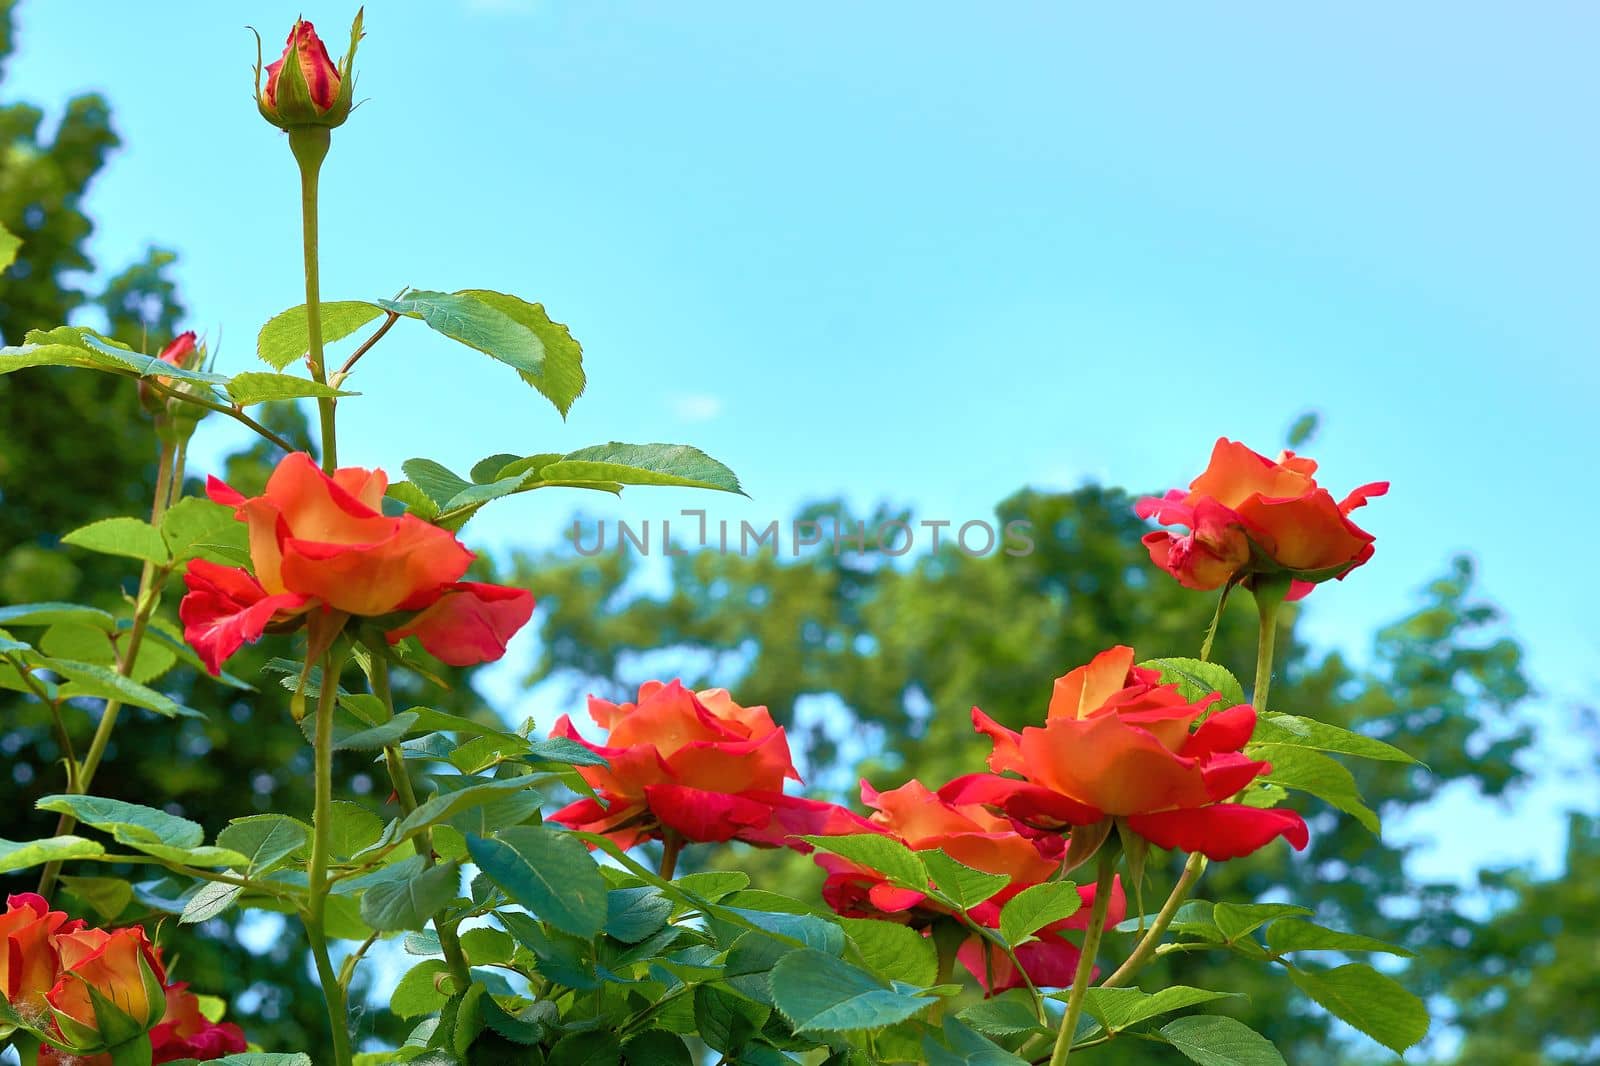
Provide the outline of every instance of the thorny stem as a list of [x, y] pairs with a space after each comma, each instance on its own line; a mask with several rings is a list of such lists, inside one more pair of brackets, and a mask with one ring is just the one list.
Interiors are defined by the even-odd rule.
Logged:
[[[458, 992], [464, 992], [471, 983], [470, 967], [457, 933], [456, 924], [435, 914], [432, 918], [445, 959], [456, 982]], [[415, 791], [400, 749], [392, 744], [385, 747], [385, 764], [403, 814], [408, 816], [417, 806]], [[387, 661], [382, 651], [374, 649], [372, 653], [370, 678], [373, 694], [380, 699], [390, 718], [395, 714]], [[431, 829], [424, 829], [413, 840], [415, 849], [429, 868], [436, 863]]]
[[[169, 570], [147, 561], [142, 571], [130, 627], [116, 664], [116, 673], [123, 678], [131, 677], [151, 617], [159, 600], [159, 594]], [[69, 776], [69, 792], [76, 795], [87, 794], [108, 746], [122, 707], [121, 699], [108, 699], [83, 761]], [[151, 525], [159, 526], [173, 490], [173, 472], [177, 445], [163, 441], [159, 452], [157, 476], [151, 511]], [[37, 893], [48, 900], [58, 880], [62, 863], [58, 861], [47, 864], [41, 874]], [[58, 821], [55, 836], [69, 835], [77, 824], [75, 817], [63, 813]]]
[[1096, 892], [1082, 950], [1075, 973], [1065, 1012], [1049, 1062], [1050, 1066], [1063, 1066], [1067, 1062], [1090, 982], [1109, 906], [1117, 854], [1113, 848], [1103, 848], [1100, 853]]
[[341, 651], [333, 649], [323, 658], [321, 691], [316, 710], [314, 750], [315, 770], [315, 790], [312, 843], [308, 874], [308, 900], [302, 916], [306, 928], [328, 1012], [335, 1066], [350, 1066], [352, 1059], [345, 990], [331, 962], [325, 930], [326, 903], [328, 895], [328, 865], [331, 851], [333, 720], [344, 657]]

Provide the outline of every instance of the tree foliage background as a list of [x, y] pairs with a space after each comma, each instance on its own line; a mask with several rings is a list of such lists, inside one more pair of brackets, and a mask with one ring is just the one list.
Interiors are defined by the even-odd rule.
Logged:
[[[932, 784], [980, 767], [967, 713], [974, 703], [1014, 728], [1041, 716], [1052, 679], [1112, 643], [1131, 642], [1145, 654], [1192, 654], [1210, 617], [1210, 599], [1181, 589], [1145, 563], [1128, 495], [1093, 484], [1069, 493], [1016, 492], [997, 506], [999, 521], [1031, 521], [1038, 549], [1026, 557], [970, 558], [951, 548], [895, 566], [873, 556], [817, 552], [798, 561], [701, 553], [673, 559], [668, 593], [639, 595], [640, 564], [614, 552], [583, 559], [566, 550], [518, 557], [511, 580], [535, 589], [542, 606], [541, 659], [528, 682], [556, 678], [570, 685], [575, 716], [587, 690], [620, 699], [647, 677], [677, 671], [698, 684], [729, 684], [743, 703], [767, 703], [810, 764], [812, 785], [844, 797], [858, 774], [885, 788], [914, 775]], [[1310, 809], [1314, 843], [1304, 855], [1279, 847], [1208, 872], [1201, 889], [1234, 899], [1287, 893], [1318, 910], [1318, 921], [1405, 943], [1417, 953], [1403, 979], [1430, 998], [1438, 1019], [1428, 1052], [1438, 1063], [1527, 1066], [1600, 1060], [1600, 828], [1592, 817], [1572, 816], [1566, 878], [1543, 882], [1520, 870], [1484, 871], [1477, 886], [1418, 882], [1407, 875], [1405, 848], [1379, 844], [1352, 816]], [[1463, 781], [1487, 798], [1511, 795], [1528, 780], [1529, 688], [1520, 649], [1476, 587], [1469, 560], [1453, 558], [1419, 593], [1416, 611], [1381, 628], [1361, 664], [1297, 639], [1291, 610], [1275, 707], [1327, 719], [1406, 745], [1428, 768], [1358, 762], [1355, 782], [1389, 820], [1430, 803], [1442, 787]], [[145, 510], [154, 485], [154, 441], [131, 388], [114, 377], [39, 368], [0, 379], [0, 602], [79, 599], [87, 589], [130, 589], [138, 574], [106, 557], [62, 549], [53, 538], [90, 520]], [[83, 320], [150, 351], [191, 325], [171, 277], [173, 255], [157, 248], [113, 274], [89, 258], [85, 194], [118, 145], [109, 104], [96, 94], [74, 98], [56, 120], [0, 83], [0, 223], [24, 239], [18, 260], [0, 280], [0, 339], [16, 344], [27, 329]], [[289, 719], [285, 693], [226, 691], [181, 665], [161, 683], [208, 718], [174, 723], [132, 710], [94, 787], [98, 793], [172, 808], [215, 829], [244, 813], [310, 808], [309, 749]], [[299, 941], [262, 928], [244, 938], [230, 921], [165, 930], [183, 977], [201, 988], [238, 990], [231, 1011], [263, 1046], [316, 1048], [322, 1022]], [[1158, 978], [1251, 994], [1243, 1011], [1297, 1063], [1365, 1060], [1362, 1044], [1330, 1043], [1333, 1027], [1276, 979], [1231, 960], [1170, 956]], [[23, 695], [0, 692], [0, 794], [11, 836], [47, 835], [53, 822], [32, 812], [32, 800], [58, 781], [60, 752], [46, 716]], [[1254, 656], [1247, 605], [1234, 604], [1215, 655], [1242, 674]], [[246, 492], [259, 488], [274, 457], [259, 447], [229, 458], [227, 477]], [[790, 879], [818, 878], [807, 859], [745, 851], [745, 868]], [[1142, 1063], [1141, 1048], [1124, 1041], [1083, 1054], [1086, 1062]], [[841, 501], [820, 501], [797, 518], [855, 522]], [[0, 63], [11, 53], [14, 0], [0, 0]], [[489, 714], [463, 682], [449, 711]], [[270, 652], [247, 649], [234, 672], [253, 677]], [[292, 411], [273, 427], [299, 441], [304, 425]], [[85, 740], [94, 723], [92, 706], [72, 726]], [[371, 781], [354, 761], [343, 767], [352, 782]], [[60, 432], [66, 424], [94, 425], [95, 433]], [[375, 1014], [370, 1032], [395, 1032]]]

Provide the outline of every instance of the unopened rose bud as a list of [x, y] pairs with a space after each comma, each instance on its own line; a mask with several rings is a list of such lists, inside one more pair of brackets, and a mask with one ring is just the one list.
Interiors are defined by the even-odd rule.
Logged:
[[258, 109], [268, 121], [285, 130], [309, 127], [331, 128], [343, 124], [351, 110], [353, 85], [352, 66], [357, 43], [361, 37], [362, 13], [358, 12], [353, 25], [349, 51], [338, 64], [334, 63], [310, 21], [298, 20], [291, 30], [281, 57], [267, 66], [265, 84], [261, 80], [262, 69], [259, 58], [256, 69]]
[[[178, 336], [161, 351], [158, 357], [161, 361], [182, 369], [192, 369], [200, 361], [202, 354], [197, 345], [196, 333], [187, 331]], [[166, 410], [167, 396], [142, 379], [139, 386], [139, 398], [144, 409], [153, 415], [160, 415]], [[173, 384], [170, 377], [158, 376], [154, 379], [159, 385], [170, 388]]]

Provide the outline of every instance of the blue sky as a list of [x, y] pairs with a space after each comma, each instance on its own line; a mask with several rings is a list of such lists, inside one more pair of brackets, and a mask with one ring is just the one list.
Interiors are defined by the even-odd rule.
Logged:
[[[1087, 477], [1153, 491], [1188, 481], [1221, 433], [1272, 451], [1298, 411], [1324, 413], [1315, 454], [1335, 491], [1386, 477], [1395, 488], [1363, 514], [1379, 552], [1357, 578], [1316, 594], [1307, 620], [1321, 640], [1357, 649], [1460, 549], [1477, 556], [1484, 591], [1505, 606], [1540, 683], [1551, 773], [1520, 811], [1452, 830], [1453, 814], [1409, 829], [1444, 836], [1429, 869], [1460, 869], [1459, 843], [1481, 858], [1557, 858], [1560, 804], [1591, 800], [1590, 753], [1568, 743], [1575, 706], [1598, 698], [1596, 629], [1579, 603], [1592, 595], [1596, 386], [1599, 146], [1590, 133], [1600, 77], [1590, 54], [1600, 13], [1581, 5], [1355, 4], [1318, 12], [1261, 3], [1142, 12], [1046, 4], [648, 4], [382, 0], [370, 4], [357, 95], [367, 101], [336, 137], [324, 180], [324, 296], [385, 297], [404, 286], [500, 288], [542, 302], [584, 342], [591, 387], [566, 423], [500, 366], [406, 322], [365, 362], [343, 416], [342, 458], [392, 468], [419, 454], [462, 468], [489, 453], [555, 451], [610, 439], [694, 442], [737, 469], [753, 497], [713, 513], [767, 521], [820, 494], [909, 502], [921, 518], [975, 519], [1020, 483], [1069, 488]], [[92, 193], [100, 265], [122, 265], [152, 241], [176, 250], [193, 326], [221, 339], [221, 370], [250, 369], [256, 328], [300, 297], [294, 168], [285, 144], [251, 106], [252, 21], [272, 53], [301, 9], [340, 52], [351, 5], [162, 3], [28, 1], [5, 92], [55, 106], [76, 90], [105, 90], [126, 143]], [[558, 497], [501, 503], [468, 528], [481, 544], [551, 543], [579, 502], [598, 515], [658, 519], [707, 501], [687, 493], [640, 491], [614, 503]], [[201, 430], [201, 465], [239, 439], [210, 422]]]

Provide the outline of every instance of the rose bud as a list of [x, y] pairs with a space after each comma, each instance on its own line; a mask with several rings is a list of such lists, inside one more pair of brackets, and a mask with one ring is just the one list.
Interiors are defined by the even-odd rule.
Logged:
[[[178, 336], [159, 353], [159, 360], [180, 369], [192, 369], [199, 364], [203, 357], [203, 351], [198, 347], [196, 335], [193, 331], [186, 331]], [[151, 385], [148, 380], [141, 379], [138, 389], [141, 405], [151, 415], [160, 415], [166, 412], [169, 397]], [[162, 387], [173, 388], [173, 379], [166, 376], [155, 376], [154, 381]]]
[[353, 24], [349, 51], [336, 66], [310, 21], [298, 20], [288, 36], [284, 51], [278, 60], [265, 67], [266, 79], [263, 85], [258, 37], [258, 58], [256, 68], [256, 92], [259, 111], [268, 121], [284, 130], [307, 127], [331, 128], [344, 124], [351, 110], [353, 85], [352, 66], [357, 44], [362, 35], [363, 14], [359, 10]]

